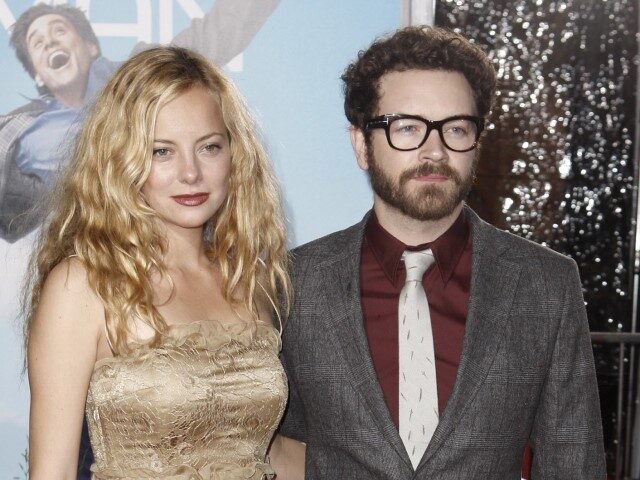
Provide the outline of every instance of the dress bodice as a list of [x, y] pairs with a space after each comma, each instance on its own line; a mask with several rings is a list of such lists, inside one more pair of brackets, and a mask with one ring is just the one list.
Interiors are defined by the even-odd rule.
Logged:
[[157, 347], [137, 346], [130, 354], [97, 361], [91, 378], [86, 407], [91, 443], [95, 458], [92, 470], [95, 479], [147, 479], [151, 478], [225, 480], [270, 478], [274, 471], [264, 461], [268, 445], [283, 413], [287, 396], [287, 380], [278, 358], [280, 339], [276, 329], [262, 322], [227, 325], [212, 321], [170, 327]]

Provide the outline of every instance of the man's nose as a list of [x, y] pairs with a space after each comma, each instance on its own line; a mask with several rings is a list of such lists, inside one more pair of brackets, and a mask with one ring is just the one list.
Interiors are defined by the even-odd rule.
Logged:
[[51, 35], [48, 34], [44, 36], [45, 47], [48, 48], [59, 45], [59, 43], [58, 39]]
[[426, 139], [422, 146], [419, 149], [420, 159], [426, 161], [441, 161], [447, 158], [447, 150], [437, 130], [433, 128], [428, 134]]

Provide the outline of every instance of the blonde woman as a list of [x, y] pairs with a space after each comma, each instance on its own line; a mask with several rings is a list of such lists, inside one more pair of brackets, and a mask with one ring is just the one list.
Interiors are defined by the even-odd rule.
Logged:
[[[148, 50], [130, 59], [116, 72], [93, 107], [78, 140], [70, 167], [62, 180], [47, 227], [43, 229], [33, 265], [25, 332], [31, 399], [30, 424], [30, 479], [74, 479], [81, 427], [86, 412], [95, 460], [92, 470], [95, 479], [154, 478], [189, 479], [271, 479], [275, 468], [278, 478], [301, 478], [304, 446], [283, 437], [272, 438], [285, 406], [288, 385], [278, 358], [281, 325], [275, 299], [290, 297], [285, 236], [276, 184], [242, 99], [221, 71], [196, 54], [183, 49], [170, 47]], [[271, 443], [271, 465], [266, 455]]]

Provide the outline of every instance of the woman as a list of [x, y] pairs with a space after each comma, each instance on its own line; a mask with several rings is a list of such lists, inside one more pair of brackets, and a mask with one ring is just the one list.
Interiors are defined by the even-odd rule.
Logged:
[[[77, 142], [73, 159], [61, 183], [47, 229], [43, 229], [32, 268], [34, 272], [25, 332], [31, 399], [30, 426], [30, 479], [75, 478], [79, 439], [85, 408], [96, 462], [92, 467], [94, 478], [251, 479], [270, 478], [275, 471], [264, 459], [287, 400], [286, 378], [277, 357], [280, 343], [276, 298], [290, 298], [285, 236], [277, 188], [264, 153], [254, 133], [254, 126], [237, 91], [218, 69], [199, 56], [184, 49], [162, 47], [143, 52], [127, 61], [115, 74], [93, 106]], [[277, 436], [270, 453], [275, 468], [287, 460], [277, 478], [294, 477], [303, 457], [302, 445]]]

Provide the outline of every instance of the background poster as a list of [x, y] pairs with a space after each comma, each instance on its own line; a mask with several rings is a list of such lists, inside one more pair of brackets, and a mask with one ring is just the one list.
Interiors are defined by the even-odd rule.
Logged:
[[[225, 67], [243, 93], [261, 128], [264, 142], [274, 164], [282, 188], [288, 220], [290, 246], [295, 246], [358, 221], [370, 206], [371, 196], [365, 176], [356, 166], [347, 134], [348, 124], [343, 114], [340, 75], [347, 64], [377, 36], [394, 30], [400, 23], [401, 3], [382, 0], [326, 0], [319, 2], [292, 0], [281, 0], [242, 54]], [[18, 316], [21, 283], [34, 235], [32, 233], [12, 243], [0, 239], [0, 410], [0, 479], [27, 478], [23, 472], [28, 426], [28, 384], [22, 373], [21, 328]], [[192, 18], [200, 16], [214, 7], [214, 0], [70, 0], [68, 4], [88, 11], [104, 56], [113, 61], [125, 60], [138, 41], [166, 42], [189, 25]], [[3, 87], [0, 93], [0, 116], [39, 96], [33, 79], [27, 74], [9, 46], [8, 28], [19, 15], [34, 4], [30, 1], [0, 0], [0, 73]]]

